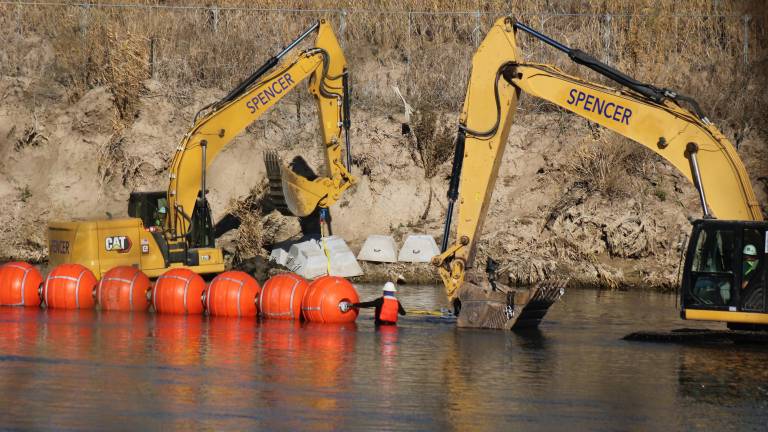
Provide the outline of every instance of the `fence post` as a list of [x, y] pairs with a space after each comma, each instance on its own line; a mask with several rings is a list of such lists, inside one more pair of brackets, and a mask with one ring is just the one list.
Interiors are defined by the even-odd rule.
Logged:
[[150, 78], [155, 79], [156, 77], [156, 37], [150, 37]]
[[16, 22], [17, 20], [16, 26], [17, 34], [20, 35], [22, 34], [22, 6], [21, 4], [17, 4], [16, 9]]
[[610, 14], [606, 13], [604, 16], [603, 24], [604, 30], [603, 29], [604, 51], [604, 62], [610, 64], [612, 56], [611, 53], [611, 22], [612, 18]]
[[[79, 22], [80, 38], [81, 48], [83, 52], [88, 52], [87, 40], [88, 34], [88, 22], [89, 14], [90, 2], [87, 1], [80, 6], [81, 12]], [[87, 65], [84, 61], [81, 66], [82, 70], [82, 76], [87, 76], [86, 69], [87, 71]]]
[[479, 10], [478, 9], [475, 13], [475, 27], [473, 30], [473, 34], [474, 44], [476, 48], [477, 46], [478, 48], [480, 40], [481, 24], [480, 18], [481, 20], [481, 14]]
[[216, 33], [218, 32], [219, 22], [219, 9], [217, 5], [213, 5], [209, 10], [210, 18], [212, 26], [213, 32]]
[[90, 2], [85, 2], [80, 5], [81, 11], [79, 23], [79, 28], [81, 36], [84, 40], [87, 35], [88, 26], [89, 10], [90, 6], [91, 8]]
[[406, 39], [407, 49], [406, 69], [405, 78], [405, 93], [410, 96], [410, 84], [409, 86], [410, 79], [411, 53], [411, 43], [412, 21], [412, 12], [410, 11], [408, 12], [407, 41]]
[[346, 27], [346, 17], [347, 13], [345, 9], [341, 9], [339, 12], [339, 24], [338, 33], [341, 46], [345, 48], [345, 38], [344, 34]]
[[749, 64], [749, 27], [750, 15], [746, 14], [742, 17], [743, 25], [743, 40], [744, 38], [743, 47], [743, 56], [744, 64], [747, 65]]

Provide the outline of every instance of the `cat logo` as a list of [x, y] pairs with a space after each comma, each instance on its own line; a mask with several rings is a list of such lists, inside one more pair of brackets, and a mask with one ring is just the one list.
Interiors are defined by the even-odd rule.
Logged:
[[105, 238], [105, 247], [106, 251], [116, 251], [120, 253], [125, 253], [129, 252], [132, 245], [130, 239], [126, 236], [113, 236]]

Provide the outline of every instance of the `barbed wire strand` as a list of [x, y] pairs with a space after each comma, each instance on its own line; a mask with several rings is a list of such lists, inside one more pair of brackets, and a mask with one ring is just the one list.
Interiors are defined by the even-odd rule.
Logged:
[[[404, 15], [463, 16], [470, 15], [501, 16], [509, 14], [510, 10], [481, 11], [477, 10], [455, 11], [386, 10], [349, 8], [277, 8], [221, 6], [217, 6], [218, 11], [239, 11], [317, 14], [318, 13], [343, 13], [352, 14], [357, 13], [389, 15]], [[86, 2], [72, 3], [45, 1], [15, 0], [0, 0], [0, 5], [19, 6], [75, 7], [101, 9], [135, 9], [183, 11], [192, 10], [210, 10], [212, 6], [196, 5], [154, 5], [122, 3], [90, 3]], [[699, 18], [732, 18], [748, 16], [744, 14], [674, 14], [596, 13], [544, 12], [520, 12], [515, 16], [526, 17], [553, 16], [560, 17], [599, 17], [607, 15], [615, 17]]]

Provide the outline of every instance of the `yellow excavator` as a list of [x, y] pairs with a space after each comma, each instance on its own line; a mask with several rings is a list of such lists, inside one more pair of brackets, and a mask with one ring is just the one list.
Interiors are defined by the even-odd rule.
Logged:
[[[473, 57], [471, 74], [460, 119], [448, 195], [449, 205], [443, 234], [442, 253], [433, 259], [458, 314], [458, 324], [471, 327], [510, 328], [537, 324], [562, 292], [562, 286], [543, 285], [529, 289], [514, 289], [495, 283], [493, 260], [487, 263], [488, 280], [477, 284], [465, 282], [465, 271], [472, 266], [477, 241], [483, 225], [520, 93], [524, 92], [552, 103], [641, 144], [666, 159], [694, 184], [699, 194], [704, 218], [694, 221], [683, 270], [681, 293], [681, 315], [683, 319], [726, 322], [730, 328], [750, 328], [768, 326], [768, 307], [765, 288], [768, 247], [768, 228], [742, 162], [735, 148], [702, 112], [695, 100], [673, 91], [640, 82], [579, 50], [570, 48], [509, 17], [496, 21]], [[570, 76], [552, 66], [522, 61], [516, 41], [516, 31], [522, 31], [567, 54], [570, 59], [622, 85], [625, 89], [619, 90]], [[456, 241], [449, 245], [454, 205], [459, 200]]]
[[[309, 179], [283, 164], [275, 153], [265, 153], [265, 161], [270, 187], [270, 197], [280, 212], [297, 216], [307, 216], [331, 206], [356, 180], [351, 174], [349, 93], [348, 74], [345, 57], [330, 24], [322, 20], [309, 28], [220, 100], [203, 108], [196, 117], [193, 126], [180, 142], [171, 164], [168, 191], [135, 193], [130, 194], [128, 209], [129, 218], [68, 222], [50, 222], [49, 227], [50, 264], [54, 266], [64, 262], [84, 264], [98, 277], [111, 268], [122, 265], [136, 266], [151, 277], [157, 277], [171, 267], [185, 267], [202, 274], [224, 272], [224, 261], [221, 249], [216, 248], [214, 228], [206, 195], [206, 170], [220, 151], [247, 127], [307, 78], [310, 92], [316, 100], [325, 157], [325, 176]], [[317, 36], [314, 47], [298, 52], [293, 52], [298, 44], [316, 31]], [[346, 166], [342, 159], [342, 138], [346, 149]]]

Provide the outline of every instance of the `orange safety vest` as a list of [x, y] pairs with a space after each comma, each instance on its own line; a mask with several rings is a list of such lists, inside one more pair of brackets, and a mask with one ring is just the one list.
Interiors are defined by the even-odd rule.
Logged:
[[379, 316], [379, 320], [393, 323], [397, 322], [398, 316], [398, 301], [394, 296], [385, 296], [383, 298], [383, 302], [381, 307], [381, 311]]

